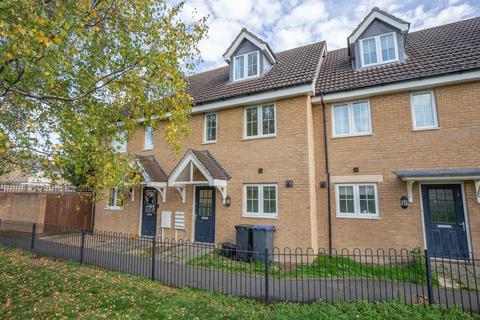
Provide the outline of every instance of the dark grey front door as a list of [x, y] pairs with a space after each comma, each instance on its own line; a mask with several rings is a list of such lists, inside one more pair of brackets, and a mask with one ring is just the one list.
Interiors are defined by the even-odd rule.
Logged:
[[215, 227], [215, 189], [211, 187], [196, 187], [195, 198], [195, 241], [205, 243], [214, 243]]
[[468, 247], [464, 208], [463, 203], [461, 186], [458, 184], [439, 184], [437, 185], [422, 185], [422, 192], [427, 243], [430, 254], [436, 257], [449, 258], [468, 258]]
[[142, 236], [156, 236], [157, 211], [158, 206], [157, 199], [157, 190], [149, 188], [145, 188], [143, 192], [143, 202], [142, 225]]

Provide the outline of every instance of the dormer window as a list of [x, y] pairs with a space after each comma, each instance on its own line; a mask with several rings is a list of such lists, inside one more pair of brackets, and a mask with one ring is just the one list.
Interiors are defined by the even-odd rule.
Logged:
[[234, 81], [237, 80], [254, 77], [259, 75], [259, 51], [254, 51], [256, 52], [252, 52], [245, 54], [239, 55], [234, 57]]
[[268, 44], [264, 41], [247, 30], [243, 28], [240, 33], [229, 47], [223, 56], [229, 66], [229, 81], [236, 81], [244, 79], [260, 77], [266, 74], [273, 66], [276, 62], [276, 58]]
[[398, 51], [395, 33], [391, 33], [385, 34], [369, 38], [363, 39], [360, 42], [362, 65], [363, 67], [376, 65], [396, 61], [398, 61]]
[[405, 41], [410, 25], [409, 23], [375, 7], [371, 11], [355, 29], [348, 38], [348, 49], [353, 68], [357, 69], [398, 61], [405, 61], [407, 58], [405, 51]]

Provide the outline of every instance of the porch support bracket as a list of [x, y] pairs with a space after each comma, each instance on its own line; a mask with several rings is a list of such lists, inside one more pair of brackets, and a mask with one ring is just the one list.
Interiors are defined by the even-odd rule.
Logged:
[[184, 186], [175, 186], [175, 188], [179, 193], [181, 197], [182, 201], [182, 203], [185, 203], [186, 195], [185, 197], [186, 193], [186, 187]]
[[477, 202], [478, 203], [480, 204], [480, 180], [475, 180], [474, 182], [475, 186], [475, 190]]
[[225, 202], [227, 195], [227, 188], [225, 185], [224, 187], [216, 186], [217, 190], [218, 189], [222, 196], [223, 204], [225, 204]]
[[155, 187], [155, 188], [160, 194], [162, 198], [162, 202], [166, 202], [166, 187]]
[[415, 181], [408, 180], [407, 182], [406, 180], [407, 186], [407, 194], [409, 203], [413, 203], [413, 185]]
[[134, 202], [135, 198], [135, 189], [133, 188], [129, 188], [128, 190], [127, 188], [127, 193], [128, 193], [131, 199], [131, 202]]

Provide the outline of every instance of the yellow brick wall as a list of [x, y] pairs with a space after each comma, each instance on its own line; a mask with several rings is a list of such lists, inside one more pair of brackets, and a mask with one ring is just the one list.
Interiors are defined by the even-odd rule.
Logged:
[[[235, 225], [244, 223], [268, 225], [275, 225], [277, 229], [274, 239], [274, 245], [279, 247], [290, 246], [312, 247], [317, 245], [317, 239], [312, 239], [312, 230], [311, 226], [312, 212], [311, 197], [315, 197], [315, 193], [310, 193], [310, 184], [314, 184], [314, 178], [309, 177], [308, 118], [309, 97], [305, 96], [276, 101], [277, 123], [276, 137], [271, 138], [243, 140], [244, 108], [239, 107], [217, 111], [217, 144], [203, 144], [204, 114], [193, 114], [190, 121], [191, 134], [183, 141], [183, 147], [178, 154], [173, 153], [165, 141], [163, 129], [156, 131], [154, 138], [154, 150], [144, 151], [144, 129], [139, 129], [126, 148], [130, 152], [143, 155], [155, 155], [167, 174], [171, 172], [189, 148], [210, 150], [214, 157], [222, 164], [232, 177], [228, 184], [228, 193], [233, 201], [229, 209], [222, 205], [220, 192], [216, 191], [216, 242], [235, 242]], [[278, 183], [278, 219], [263, 219], [242, 217], [243, 203], [243, 187], [244, 183]], [[103, 203], [97, 204], [95, 225], [97, 229], [118, 230], [125, 232], [138, 232], [140, 217], [140, 198], [136, 192], [137, 197], [134, 203], [130, 202], [123, 211], [106, 211]], [[185, 234], [186, 239], [192, 240], [193, 188], [189, 187], [186, 191], [186, 203], [181, 203], [179, 195], [175, 189], [169, 187], [165, 204], [161, 202], [157, 214], [159, 220], [163, 210], [172, 211], [172, 225], [174, 211], [185, 212], [187, 230]], [[294, 188], [284, 188], [286, 179], [293, 180]], [[164, 235], [171, 237], [175, 234], [171, 230], [166, 230]], [[258, 168], [263, 168], [263, 174], [258, 173]], [[314, 157], [310, 154], [311, 162]]]
[[38, 193], [14, 193], [2, 192], [0, 195], [0, 219], [6, 220], [27, 222], [44, 223], [45, 213], [45, 208], [47, 195]]
[[[424, 247], [419, 187], [418, 182], [414, 184], [414, 202], [406, 209], [400, 208], [400, 197], [407, 194], [406, 184], [397, 180], [393, 172], [398, 170], [480, 167], [480, 82], [468, 83], [434, 88], [440, 129], [425, 131], [413, 131], [410, 103], [410, 91], [370, 97], [373, 132], [372, 136], [337, 138], [331, 138], [331, 105], [327, 105], [326, 121], [329, 152], [330, 170], [332, 176], [353, 175], [383, 175], [384, 182], [378, 184], [380, 215], [380, 220], [344, 219], [336, 218], [335, 193], [333, 183], [331, 190], [332, 210], [333, 246], [341, 248], [368, 247], [375, 248]], [[480, 253], [480, 204], [475, 202], [473, 182], [467, 181], [465, 186], [471, 237], [474, 251]], [[322, 181], [326, 181], [323, 151], [322, 106], [317, 104], [314, 109], [315, 132], [317, 156], [317, 185]], [[317, 189], [319, 219], [318, 224], [319, 244], [322, 248], [328, 246], [326, 189]], [[359, 173], [353, 173], [353, 167], [359, 167]]]
[[[193, 115], [190, 122], [191, 134], [183, 143], [183, 147], [179, 154], [173, 153], [165, 142], [162, 129], [155, 133], [154, 151], [143, 151], [143, 129], [139, 130], [128, 146], [129, 152], [145, 155], [154, 154], [168, 174], [177, 164], [188, 148], [208, 149], [233, 177], [228, 183], [228, 194], [233, 198], [230, 209], [222, 205], [220, 192], [216, 191], [216, 242], [235, 241], [234, 225], [244, 223], [276, 225], [275, 246], [328, 247], [327, 190], [319, 187], [321, 181], [326, 181], [321, 105], [314, 105], [310, 114], [308, 97], [298, 97], [277, 101], [277, 136], [273, 138], [250, 140], [243, 140], [243, 106], [217, 112], [218, 121], [217, 144], [203, 144], [203, 114]], [[417, 182], [414, 186], [414, 202], [405, 210], [400, 208], [400, 197], [406, 194], [406, 184], [397, 180], [393, 172], [399, 170], [474, 167], [480, 167], [480, 113], [477, 105], [480, 100], [480, 83], [476, 82], [435, 88], [435, 93], [440, 129], [425, 131], [413, 131], [410, 104], [410, 92], [406, 92], [370, 97], [373, 135], [363, 137], [331, 138], [331, 106], [327, 105], [326, 121], [330, 160], [330, 171], [332, 176], [358, 175], [383, 175], [384, 182], [378, 183], [380, 214], [380, 220], [369, 220], [336, 218], [334, 183], [331, 188], [333, 246], [339, 248], [379, 248], [422, 247], [424, 242], [419, 187]], [[279, 219], [256, 219], [242, 217], [243, 183], [273, 183], [278, 183], [279, 199]], [[130, 201], [124, 211], [105, 211], [103, 204], [97, 204], [96, 229], [139, 233], [141, 193], [137, 191], [134, 202]], [[172, 211], [172, 226], [175, 211], [185, 212], [186, 230], [177, 232], [177, 238], [193, 240], [193, 187], [186, 189], [186, 202], [182, 203], [176, 190], [169, 187], [167, 191], [167, 201], [159, 205], [157, 225], [159, 229], [161, 210]], [[474, 250], [478, 253], [480, 249], [480, 205], [475, 202], [473, 181], [466, 181], [465, 186], [471, 241]], [[286, 179], [294, 180], [294, 187], [290, 189], [283, 186]], [[164, 231], [164, 236], [175, 237], [174, 228]], [[359, 173], [353, 173], [353, 167], [359, 167]], [[258, 168], [263, 168], [264, 174], [258, 174]], [[315, 167], [309, 167], [313, 160]]]

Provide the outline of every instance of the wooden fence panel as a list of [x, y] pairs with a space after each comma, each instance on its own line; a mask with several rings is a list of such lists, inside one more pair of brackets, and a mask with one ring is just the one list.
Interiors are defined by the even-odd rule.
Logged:
[[45, 213], [45, 224], [50, 225], [67, 226], [76, 228], [91, 229], [92, 225], [92, 195], [87, 193], [68, 193], [64, 194], [48, 194], [47, 199]]

